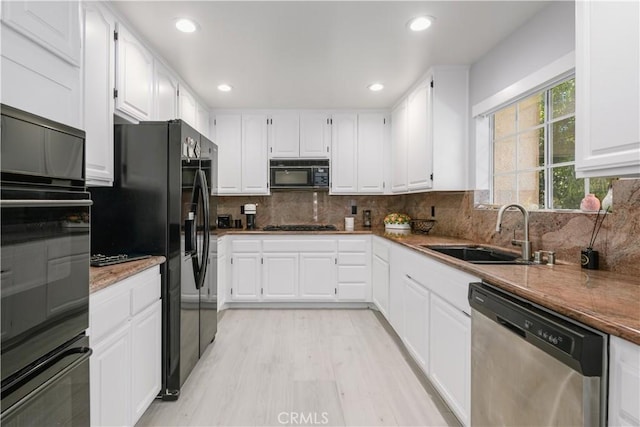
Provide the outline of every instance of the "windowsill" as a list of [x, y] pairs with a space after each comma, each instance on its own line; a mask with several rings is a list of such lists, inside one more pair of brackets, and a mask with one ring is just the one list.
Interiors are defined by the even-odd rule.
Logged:
[[[543, 213], [568, 214], [601, 214], [606, 212], [602, 210], [598, 211], [584, 211], [577, 209], [527, 209], [528, 212]], [[482, 204], [475, 204], [474, 207], [475, 210], [484, 210], [488, 211], [499, 210], [502, 205]], [[605, 213], [609, 214], [613, 212], [610, 211]]]

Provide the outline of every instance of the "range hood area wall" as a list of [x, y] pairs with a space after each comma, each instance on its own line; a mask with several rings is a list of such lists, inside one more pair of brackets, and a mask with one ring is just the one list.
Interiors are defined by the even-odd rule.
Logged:
[[[344, 216], [350, 216], [352, 200], [359, 209], [355, 216], [355, 229], [362, 227], [362, 209], [372, 209], [372, 227], [382, 228], [384, 216], [391, 212], [405, 212], [414, 218], [429, 218], [433, 205], [437, 222], [430, 234], [463, 238], [474, 242], [514, 249], [510, 243], [515, 228], [517, 233], [521, 233], [521, 216], [505, 214], [502, 233], [494, 232], [498, 210], [478, 209], [474, 208], [474, 191], [452, 192], [437, 192], [390, 196], [331, 196], [325, 192], [317, 192], [318, 210], [317, 222], [313, 220], [313, 192], [285, 191], [268, 196], [219, 196], [218, 214], [232, 214], [234, 219], [247, 220], [240, 213], [240, 205], [247, 203], [258, 203], [257, 222], [259, 229], [268, 224], [317, 223], [335, 225], [339, 230], [344, 230]], [[613, 185], [613, 212], [609, 214], [603, 224], [594, 248], [600, 252], [600, 269], [631, 275], [640, 275], [640, 265], [636, 262], [640, 255], [640, 248], [637, 244], [638, 231], [640, 227], [640, 179], [616, 180]], [[554, 250], [561, 262], [578, 263], [581, 248], [587, 246], [595, 215], [570, 211], [571, 212], [530, 212], [530, 237], [535, 249]]]

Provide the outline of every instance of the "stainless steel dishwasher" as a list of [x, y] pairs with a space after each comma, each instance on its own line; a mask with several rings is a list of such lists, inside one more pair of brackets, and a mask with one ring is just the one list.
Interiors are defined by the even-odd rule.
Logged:
[[472, 310], [471, 405], [471, 426], [606, 426], [607, 352], [607, 335], [485, 283], [470, 283], [469, 300]]

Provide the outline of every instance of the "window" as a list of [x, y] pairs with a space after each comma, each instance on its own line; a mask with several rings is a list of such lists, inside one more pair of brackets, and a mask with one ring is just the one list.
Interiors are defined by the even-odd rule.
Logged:
[[580, 202], [586, 193], [595, 193], [600, 200], [605, 196], [610, 182], [608, 178], [576, 179], [575, 174], [575, 78], [569, 78], [547, 89], [511, 104], [497, 111], [490, 116], [490, 124], [493, 154], [493, 173], [492, 196], [494, 205], [516, 202], [523, 205], [528, 209], [579, 209]]

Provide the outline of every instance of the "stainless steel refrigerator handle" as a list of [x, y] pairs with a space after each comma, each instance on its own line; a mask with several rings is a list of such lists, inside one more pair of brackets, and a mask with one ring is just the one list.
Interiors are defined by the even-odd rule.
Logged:
[[0, 200], [0, 207], [77, 207], [88, 207], [94, 203], [90, 200], [85, 199], [81, 200], [45, 200], [25, 199], [20, 200]]

